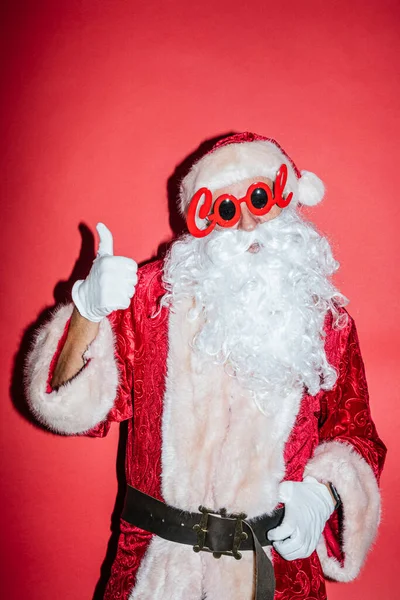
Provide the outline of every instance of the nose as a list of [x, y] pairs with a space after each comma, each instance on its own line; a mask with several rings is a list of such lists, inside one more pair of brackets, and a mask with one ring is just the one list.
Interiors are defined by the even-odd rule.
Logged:
[[241, 217], [238, 224], [238, 228], [247, 231], [253, 231], [258, 223], [256, 217], [249, 210], [246, 204], [243, 202], [241, 205]]

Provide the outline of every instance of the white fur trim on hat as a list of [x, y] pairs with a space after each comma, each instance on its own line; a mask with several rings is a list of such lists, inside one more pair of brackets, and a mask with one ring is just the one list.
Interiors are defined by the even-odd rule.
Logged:
[[257, 140], [255, 141], [229, 144], [207, 154], [196, 163], [182, 181], [180, 192], [180, 208], [183, 215], [187, 212], [191, 199], [196, 191], [202, 187], [206, 187], [213, 191], [249, 178], [254, 178], [261, 176], [274, 180], [280, 166], [285, 163], [288, 168], [288, 178], [285, 188], [286, 192], [293, 192], [294, 200], [293, 204], [299, 203], [311, 206], [315, 205], [322, 199], [324, 192], [324, 183], [314, 174], [304, 170], [299, 180], [292, 161], [273, 142]]

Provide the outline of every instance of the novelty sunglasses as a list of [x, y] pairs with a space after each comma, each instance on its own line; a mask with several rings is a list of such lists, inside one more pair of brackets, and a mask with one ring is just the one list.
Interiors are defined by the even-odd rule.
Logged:
[[[216, 225], [227, 228], [235, 226], [241, 218], [241, 203], [245, 202], [250, 212], [256, 216], [265, 216], [275, 204], [282, 209], [288, 206], [292, 199], [294, 193], [290, 192], [285, 198], [283, 194], [287, 179], [287, 164], [282, 164], [279, 169], [275, 180], [273, 193], [267, 184], [260, 182], [252, 184], [248, 189], [246, 195], [239, 199], [230, 194], [223, 194], [218, 197], [213, 206], [212, 199], [212, 193], [207, 187], [202, 187], [195, 193], [190, 202], [187, 218], [188, 231], [195, 237], [204, 237], [213, 231]], [[196, 223], [197, 210], [199, 219], [206, 219], [207, 225], [204, 229], [200, 229]]]

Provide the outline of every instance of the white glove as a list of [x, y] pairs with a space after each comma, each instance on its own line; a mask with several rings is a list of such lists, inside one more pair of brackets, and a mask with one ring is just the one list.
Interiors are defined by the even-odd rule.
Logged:
[[128, 308], [137, 282], [137, 263], [129, 258], [113, 255], [113, 237], [109, 229], [103, 223], [98, 223], [96, 227], [100, 241], [97, 256], [93, 262], [89, 275], [86, 279], [76, 281], [72, 289], [72, 298], [75, 305], [81, 315], [92, 322], [98, 322], [115, 310]]
[[279, 501], [285, 504], [285, 514], [281, 525], [268, 532], [268, 539], [273, 541], [273, 546], [282, 557], [287, 560], [292, 560], [309, 557], [315, 549], [327, 521], [334, 509], [335, 505], [332, 497], [327, 487], [308, 475], [302, 482], [285, 481], [280, 484], [278, 493]]

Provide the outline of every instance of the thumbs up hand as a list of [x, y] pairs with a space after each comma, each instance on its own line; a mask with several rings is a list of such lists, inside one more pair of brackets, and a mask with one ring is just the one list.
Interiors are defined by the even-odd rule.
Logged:
[[89, 275], [86, 279], [76, 281], [72, 289], [72, 298], [75, 305], [81, 315], [92, 322], [98, 322], [115, 310], [128, 308], [137, 282], [137, 263], [133, 260], [125, 257], [113, 255], [113, 236], [109, 229], [102, 223], [98, 223], [96, 227], [100, 239], [97, 256], [93, 262]]

